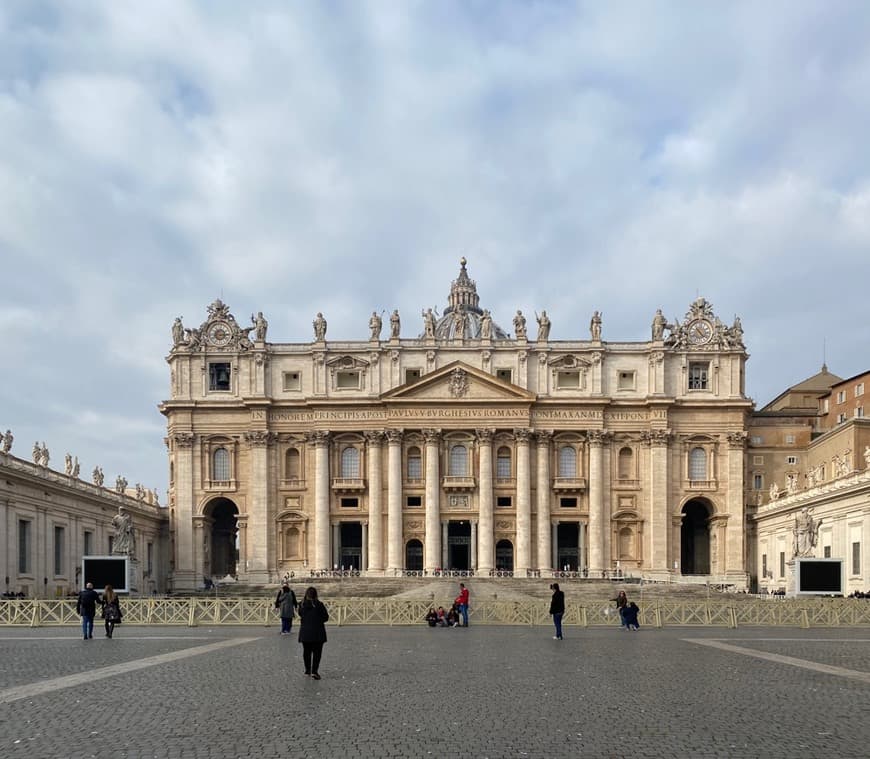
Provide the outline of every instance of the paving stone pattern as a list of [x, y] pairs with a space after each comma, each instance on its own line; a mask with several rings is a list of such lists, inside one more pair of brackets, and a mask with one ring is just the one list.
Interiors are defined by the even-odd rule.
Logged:
[[[552, 641], [550, 628], [473, 626], [466, 629], [431, 629], [427, 627], [330, 627], [319, 682], [303, 676], [300, 645], [274, 628], [184, 628], [123, 626], [114, 639], [79, 640], [74, 629], [0, 629], [0, 757], [457, 757], [856, 757], [870, 756], [870, 684], [693, 644], [686, 639], [706, 638], [863, 672], [870, 672], [870, 630], [864, 629], [690, 628], [643, 629], [636, 634], [612, 629], [566, 629], [564, 642]], [[252, 637], [252, 642], [93, 681], [87, 675], [106, 666], [232, 639]], [[5, 703], [10, 687], [47, 682], [64, 675], [81, 675], [80, 684]]]

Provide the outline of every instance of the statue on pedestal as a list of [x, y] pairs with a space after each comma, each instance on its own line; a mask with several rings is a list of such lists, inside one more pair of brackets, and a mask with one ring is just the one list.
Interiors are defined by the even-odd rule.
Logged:
[[123, 506], [121, 506], [118, 512], [112, 519], [112, 524], [114, 528], [114, 539], [112, 549], [112, 554], [133, 556], [135, 552], [135, 543], [132, 519]]
[[517, 312], [513, 319], [513, 323], [515, 334], [517, 340], [527, 340], [526, 323], [526, 319], [520, 310], [517, 310]]
[[175, 347], [184, 344], [185, 340], [185, 330], [183, 326], [181, 317], [177, 317], [173, 323], [172, 328], [172, 332], [173, 346]]
[[594, 341], [601, 341], [602, 317], [600, 312], [596, 310], [593, 314], [590, 323], [590, 329], [591, 339]]
[[424, 334], [426, 338], [435, 338], [435, 331], [436, 321], [433, 313], [432, 308], [427, 308], [422, 314], [424, 322]]
[[373, 311], [369, 323], [369, 327], [371, 332], [370, 337], [370, 341], [379, 341], [382, 328], [382, 318], [378, 315], [376, 311]]
[[536, 315], [538, 326], [537, 342], [547, 342], [548, 340], [551, 324], [551, 322], [547, 315], [546, 310], [542, 310], [541, 316]]
[[251, 316], [254, 327], [255, 335], [255, 340], [258, 342], [265, 342], [268, 327], [268, 323], [263, 315], [262, 311], [258, 312], [256, 317]]
[[102, 487], [104, 483], [104, 475], [100, 466], [96, 466], [92, 473], [92, 480], [95, 485]]
[[313, 325], [316, 341], [324, 341], [325, 339], [327, 328], [327, 323], [321, 312], [318, 312], [314, 321], [313, 320]]
[[805, 507], [801, 511], [795, 518], [795, 525], [793, 530], [794, 540], [794, 557], [801, 557], [811, 556], [814, 548], [817, 542], [818, 532], [821, 520], [815, 520], [812, 516], [809, 507]]
[[11, 430], [7, 429], [4, 436], [2, 436], [2, 448], [0, 448], [4, 454], [9, 453], [12, 447], [13, 441], [14, 439]]
[[490, 339], [492, 332], [492, 320], [490, 312], [488, 310], [484, 310], [483, 314], [480, 321], [480, 337], [483, 339]]
[[400, 316], [398, 310], [395, 308], [390, 317], [390, 335], [391, 339], [399, 339], [400, 335]]
[[652, 324], [652, 341], [662, 341], [664, 338], [664, 333], [667, 323], [665, 318], [662, 313], [661, 309], [657, 309]]

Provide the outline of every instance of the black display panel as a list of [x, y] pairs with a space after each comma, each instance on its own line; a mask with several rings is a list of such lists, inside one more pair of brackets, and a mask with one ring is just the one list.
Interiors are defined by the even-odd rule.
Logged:
[[94, 589], [100, 591], [107, 585], [111, 585], [116, 592], [123, 593], [128, 592], [128, 558], [119, 556], [89, 556], [82, 558], [82, 588], [88, 582], [93, 583]]
[[843, 595], [843, 561], [839, 559], [796, 559], [796, 593], [811, 594], [822, 594]]

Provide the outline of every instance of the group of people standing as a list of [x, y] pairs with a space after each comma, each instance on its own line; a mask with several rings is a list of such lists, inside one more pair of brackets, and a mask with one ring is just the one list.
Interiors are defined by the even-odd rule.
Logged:
[[116, 625], [121, 623], [123, 614], [121, 610], [119, 597], [111, 585], [107, 584], [104, 589], [102, 597], [94, 590], [93, 583], [87, 582], [85, 589], [78, 594], [76, 610], [82, 620], [82, 634], [84, 640], [92, 639], [97, 604], [101, 606], [101, 615], [104, 621], [106, 638], [112, 639]]
[[293, 620], [298, 612], [300, 621], [298, 640], [303, 646], [304, 675], [320, 681], [319, 668], [322, 656], [323, 645], [327, 640], [325, 624], [329, 619], [328, 609], [319, 599], [316, 588], [312, 587], [307, 588], [302, 601], [298, 603], [294, 591], [285, 583], [276, 597], [275, 604], [281, 619], [281, 635], [291, 635]]

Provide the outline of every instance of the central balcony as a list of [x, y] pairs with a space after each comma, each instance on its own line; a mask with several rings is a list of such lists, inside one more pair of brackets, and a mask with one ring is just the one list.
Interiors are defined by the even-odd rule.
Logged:
[[556, 477], [553, 481], [553, 490], [559, 492], [573, 492], [584, 491], [586, 488], [586, 479], [577, 477]]
[[332, 490], [336, 493], [359, 493], [365, 491], [366, 487], [366, 480], [362, 478], [332, 478]]
[[473, 491], [476, 487], [476, 478], [473, 476], [459, 476], [452, 475], [442, 477], [442, 488], [446, 491], [450, 492], [465, 491]]

